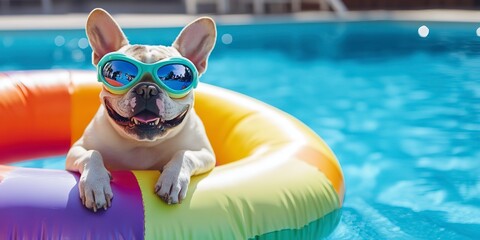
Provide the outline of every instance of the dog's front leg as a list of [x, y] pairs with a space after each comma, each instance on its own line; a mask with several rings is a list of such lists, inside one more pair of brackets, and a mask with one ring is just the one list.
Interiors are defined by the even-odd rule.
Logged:
[[72, 146], [67, 156], [66, 165], [66, 170], [78, 172], [81, 174], [80, 180], [78, 184], [80, 195], [83, 205], [95, 212], [99, 209], [103, 208], [106, 209], [111, 206], [111, 202], [113, 195], [110, 184], [111, 176], [105, 167], [103, 161], [101, 154], [97, 151], [93, 150], [87, 150], [81, 146]]
[[179, 151], [174, 156], [164, 167], [160, 177], [156, 184], [155, 189], [156, 194], [162, 198], [167, 204], [175, 204], [180, 203], [186, 196], [191, 176], [206, 172], [212, 169], [215, 164], [215, 158], [212, 152], [206, 149], [203, 149], [199, 151]]

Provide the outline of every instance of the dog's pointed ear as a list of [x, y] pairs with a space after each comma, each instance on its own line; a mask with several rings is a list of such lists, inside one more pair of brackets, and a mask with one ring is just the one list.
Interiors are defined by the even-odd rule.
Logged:
[[178, 36], [172, 45], [175, 48], [185, 57], [194, 63], [199, 73], [202, 74], [206, 70], [207, 66], [208, 58], [215, 44], [216, 38], [216, 27], [213, 19], [207, 17], [203, 17], [194, 21], [185, 27]]
[[110, 52], [116, 51], [122, 47], [128, 44], [128, 41], [120, 27], [109, 13], [102, 9], [98, 8], [92, 10], [88, 17], [86, 25], [86, 33], [88, 37], [89, 43], [93, 50], [92, 57], [92, 61], [95, 66], [101, 58], [106, 54]]

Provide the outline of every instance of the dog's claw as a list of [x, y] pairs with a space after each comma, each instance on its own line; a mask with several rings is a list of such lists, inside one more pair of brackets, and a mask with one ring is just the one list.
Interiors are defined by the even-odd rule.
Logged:
[[171, 172], [164, 170], [161, 175], [155, 187], [156, 193], [166, 204], [171, 205], [180, 203], [185, 197], [186, 191], [187, 191], [190, 178], [188, 173], [179, 174], [175, 172]]
[[106, 196], [106, 200], [107, 204], [105, 205], [106, 209], [107, 207], [110, 208], [111, 206], [111, 200], [112, 202], [111, 196], [107, 194]]

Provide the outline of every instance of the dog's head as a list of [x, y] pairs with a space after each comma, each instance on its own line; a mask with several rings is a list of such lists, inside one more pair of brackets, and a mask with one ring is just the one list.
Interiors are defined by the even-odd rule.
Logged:
[[[183, 127], [184, 119], [188, 118], [190, 110], [193, 106], [193, 90], [180, 96], [173, 96], [165, 87], [158, 84], [158, 76], [155, 80], [154, 73], [147, 72], [138, 77], [135, 83], [119, 93], [106, 87], [101, 92], [100, 97], [108, 115], [110, 121], [118, 132], [123, 135], [141, 141], [153, 141], [174, 134]], [[115, 52], [143, 63], [150, 64], [174, 57], [185, 57], [193, 64], [200, 75], [206, 70], [208, 57], [215, 44], [216, 30], [213, 20], [209, 18], [200, 18], [187, 25], [177, 37], [172, 46], [130, 45], [123, 32], [112, 16], [102, 9], [95, 9], [89, 15], [86, 26], [86, 32], [93, 51], [93, 64], [100, 68], [97, 64], [103, 62], [102, 58], [106, 55]], [[127, 72], [118, 71], [107, 69], [103, 66], [104, 75], [98, 77], [106, 76], [110, 79], [121, 79], [128, 82], [133, 77]], [[177, 79], [188, 73], [185, 69], [184, 74], [172, 75]]]

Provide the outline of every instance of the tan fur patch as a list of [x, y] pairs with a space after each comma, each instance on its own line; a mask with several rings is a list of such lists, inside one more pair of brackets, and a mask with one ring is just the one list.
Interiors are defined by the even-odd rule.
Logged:
[[140, 61], [146, 63], [154, 63], [166, 58], [176, 56], [180, 56], [177, 50], [171, 47], [161, 46], [157, 46], [135, 45], [128, 45], [119, 50], [119, 51]]

